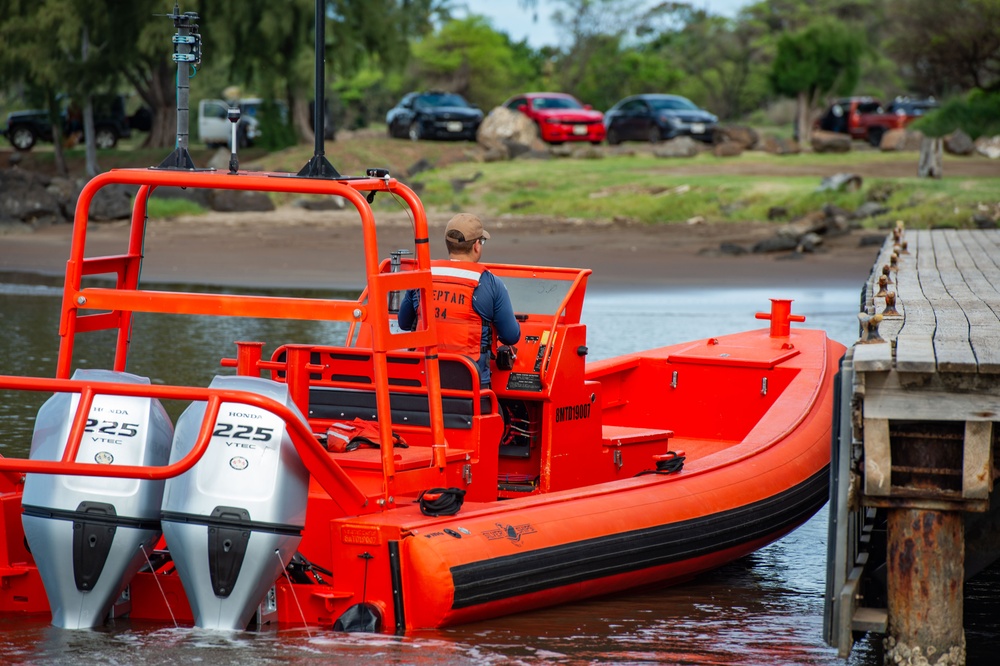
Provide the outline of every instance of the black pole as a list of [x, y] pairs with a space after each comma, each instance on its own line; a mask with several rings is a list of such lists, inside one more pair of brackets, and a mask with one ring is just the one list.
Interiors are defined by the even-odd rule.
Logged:
[[314, 131], [315, 135], [314, 154], [308, 163], [298, 172], [297, 176], [315, 178], [341, 178], [340, 174], [327, 159], [324, 154], [325, 122], [325, 0], [315, 0], [315, 52]]

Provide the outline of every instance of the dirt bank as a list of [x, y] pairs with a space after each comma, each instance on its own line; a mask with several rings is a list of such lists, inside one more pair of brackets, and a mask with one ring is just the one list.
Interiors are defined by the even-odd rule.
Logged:
[[[487, 262], [582, 267], [593, 269], [591, 284], [597, 287], [661, 288], [707, 286], [809, 284], [862, 285], [876, 256], [875, 247], [858, 247], [862, 232], [827, 239], [819, 252], [792, 259], [792, 254], [727, 256], [717, 251], [723, 241], [747, 246], [774, 233], [774, 226], [762, 222], [651, 226], [616, 223], [571, 222], [531, 217], [494, 217], [481, 213], [493, 236], [484, 253]], [[362, 240], [355, 212], [310, 212], [289, 205], [272, 213], [210, 214], [150, 222], [145, 245], [144, 281], [287, 287], [360, 287], [363, 281]], [[61, 276], [70, 251], [71, 231], [69, 224], [0, 236], [0, 270]], [[411, 225], [402, 213], [379, 214], [379, 257], [395, 249], [413, 247]], [[126, 239], [125, 222], [94, 224], [88, 238], [87, 255], [124, 252]], [[432, 257], [443, 257], [443, 228], [451, 213], [431, 213], [430, 218]]]

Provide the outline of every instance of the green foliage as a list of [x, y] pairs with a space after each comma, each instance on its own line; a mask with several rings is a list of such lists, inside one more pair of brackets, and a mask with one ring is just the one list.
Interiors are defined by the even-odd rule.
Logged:
[[195, 202], [179, 198], [169, 198], [151, 197], [148, 202], [147, 211], [150, 218], [155, 219], [168, 219], [188, 215], [200, 215], [206, 213], [206, 209]]
[[812, 98], [826, 93], [847, 94], [852, 91], [858, 81], [860, 57], [864, 45], [856, 34], [843, 24], [829, 20], [820, 20], [797, 32], [784, 35], [778, 40], [777, 51], [772, 70], [771, 79], [775, 92], [792, 98], [805, 91]]
[[287, 116], [287, 112], [272, 100], [265, 100], [261, 105], [257, 116], [260, 124], [261, 136], [258, 141], [261, 148], [274, 152], [297, 144], [297, 137], [295, 129], [289, 121]]
[[964, 98], [955, 98], [945, 103], [941, 108], [914, 122], [910, 127], [931, 136], [940, 137], [948, 134], [959, 128], [974, 139], [983, 136], [992, 136], [1000, 134], [1000, 92], [989, 93], [978, 90], [974, 90]]
[[514, 86], [515, 54], [507, 38], [493, 30], [483, 17], [472, 16], [466, 19], [452, 21], [442, 26], [440, 30], [413, 44], [413, 55], [415, 68], [427, 87], [441, 89], [459, 93], [475, 105], [488, 109], [500, 103], [510, 95]]

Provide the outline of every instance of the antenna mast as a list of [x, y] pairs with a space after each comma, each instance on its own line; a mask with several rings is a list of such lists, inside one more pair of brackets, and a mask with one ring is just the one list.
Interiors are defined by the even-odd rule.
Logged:
[[190, 67], [199, 65], [201, 61], [201, 36], [198, 32], [198, 14], [193, 12], [180, 13], [179, 4], [175, 2], [173, 13], [166, 16], [172, 19], [177, 30], [172, 39], [174, 46], [173, 60], [177, 63], [176, 110], [177, 130], [175, 150], [160, 164], [158, 168], [193, 170], [195, 166], [189, 152], [189, 129]]

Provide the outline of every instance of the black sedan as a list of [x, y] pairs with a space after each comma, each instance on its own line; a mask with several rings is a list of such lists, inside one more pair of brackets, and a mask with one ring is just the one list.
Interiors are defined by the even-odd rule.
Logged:
[[415, 92], [405, 95], [398, 104], [387, 112], [386, 123], [390, 137], [407, 137], [414, 141], [424, 139], [462, 139], [475, 140], [477, 131], [483, 119], [483, 114], [481, 110], [471, 105], [460, 95], [453, 93], [433, 92]]
[[628, 140], [656, 142], [682, 136], [687, 136], [709, 143], [713, 142], [717, 121], [716, 116], [700, 108], [685, 97], [663, 94], [643, 94], [624, 98], [607, 111], [604, 118], [608, 143], [612, 145]]

